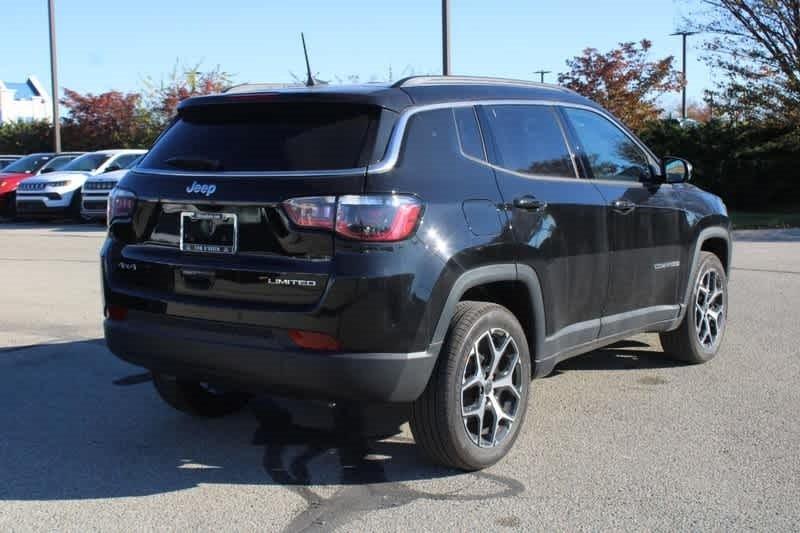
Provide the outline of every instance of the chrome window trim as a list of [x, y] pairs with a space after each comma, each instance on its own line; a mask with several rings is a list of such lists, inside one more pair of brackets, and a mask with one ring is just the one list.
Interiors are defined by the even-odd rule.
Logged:
[[[407, 107], [401, 112], [392, 130], [386, 150], [381, 160], [368, 166], [333, 170], [271, 171], [194, 171], [155, 169], [138, 166], [130, 171], [138, 174], [214, 178], [239, 177], [271, 177], [300, 178], [329, 177], [380, 174], [391, 172], [396, 166], [399, 160], [405, 135], [410, 119], [417, 114], [430, 111], [468, 107], [507, 105], [534, 105], [554, 107], [568, 107], [586, 110], [598, 114], [611, 122], [642, 150], [651, 163], [657, 165], [659, 161], [650, 149], [625, 128], [621, 126], [613, 116], [601, 109], [592, 106], [552, 99], [499, 99], [495, 100], [474, 100], [445, 102]], [[554, 177], [520, 173], [479, 160], [464, 154], [468, 158], [487, 166], [526, 177], [536, 177], [550, 179], [581, 179], [574, 160], [576, 177]], [[567, 141], [567, 149], [572, 155], [572, 148]], [[633, 183], [621, 179], [620, 182]]]
[[[569, 107], [591, 111], [607, 119], [619, 129], [644, 152], [648, 159], [652, 159], [651, 163], [658, 161], [654, 154], [639, 140], [624, 128], [620, 126], [613, 116], [601, 109], [586, 105], [552, 99], [501, 99], [497, 100], [477, 100], [446, 102], [409, 107], [402, 111], [393, 129], [383, 158], [379, 162], [367, 166], [367, 174], [380, 174], [392, 171], [395, 167], [399, 159], [406, 130], [411, 117], [419, 113], [444, 109], [474, 106], [517, 105], [535, 105], [555, 107]], [[487, 162], [482, 163], [499, 168]], [[530, 177], [535, 175], [525, 174], [520, 174]], [[575, 178], [562, 178], [566, 179], [577, 179]]]

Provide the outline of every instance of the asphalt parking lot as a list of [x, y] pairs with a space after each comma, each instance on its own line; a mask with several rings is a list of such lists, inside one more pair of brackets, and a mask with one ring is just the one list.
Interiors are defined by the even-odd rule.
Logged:
[[476, 531], [583, 529], [727, 530], [732, 529], [797, 530], [800, 525], [800, 346], [800, 230], [739, 233], [735, 245], [727, 336], [720, 355], [706, 366], [680, 366], [662, 358], [657, 336], [645, 335], [561, 364], [553, 376], [534, 382], [526, 426], [509, 458], [483, 473], [465, 474], [427, 465], [417, 453], [406, 424], [393, 436], [376, 440], [370, 436], [392, 433], [402, 421], [402, 412], [371, 412], [357, 417], [346, 407], [260, 397], [245, 413], [221, 420], [194, 420], [170, 409], [157, 398], [146, 372], [112, 358], [102, 343], [98, 251], [105, 232], [101, 225], [0, 224], [0, 530], [137, 530], [152, 529], [401, 531], [406, 530]]

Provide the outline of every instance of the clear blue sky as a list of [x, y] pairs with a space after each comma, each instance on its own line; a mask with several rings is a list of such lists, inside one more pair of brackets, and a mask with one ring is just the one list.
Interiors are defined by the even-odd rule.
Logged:
[[[203, 61], [204, 67], [220, 66], [238, 81], [291, 82], [290, 70], [301, 76], [304, 68], [298, 32], [305, 31], [313, 67], [322, 79], [358, 74], [363, 78], [387, 79], [390, 65], [396, 78], [406, 72], [435, 73], [440, 72], [440, 0], [222, 0], [137, 0], [129, 3], [116, 0], [56, 0], [60, 86], [84, 92], [141, 90], [143, 77], [161, 78], [169, 72], [177, 59], [187, 64]], [[533, 70], [551, 70], [549, 81], [566, 68], [564, 61], [590, 45], [605, 51], [621, 41], [647, 38], [653, 41], [653, 58], [674, 55], [680, 68], [680, 38], [671, 36], [691, 2], [684, 0], [452, 0], [452, 60], [454, 73], [534, 79]], [[49, 84], [47, 0], [1, 0], [13, 3], [13, 9], [5, 9], [0, 40], [0, 80], [21, 81], [29, 74], [35, 74], [44, 83]], [[697, 100], [712, 83], [711, 76], [692, 45], [688, 65], [689, 97]]]

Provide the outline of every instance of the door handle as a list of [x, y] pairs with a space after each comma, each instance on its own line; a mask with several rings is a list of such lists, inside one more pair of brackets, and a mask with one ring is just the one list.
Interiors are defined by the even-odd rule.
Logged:
[[621, 214], [628, 214], [632, 212], [636, 208], [636, 204], [630, 201], [624, 200], [615, 200], [612, 204], [613, 210]]
[[547, 207], [547, 203], [539, 200], [534, 197], [529, 195], [525, 195], [514, 199], [513, 204], [514, 207], [521, 209], [533, 211], [538, 211], [542, 210]]

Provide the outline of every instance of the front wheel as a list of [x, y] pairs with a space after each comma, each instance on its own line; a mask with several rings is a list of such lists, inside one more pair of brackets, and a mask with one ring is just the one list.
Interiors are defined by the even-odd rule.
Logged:
[[217, 389], [207, 384], [194, 381], [180, 380], [171, 376], [153, 373], [153, 380], [156, 390], [164, 401], [177, 410], [194, 416], [205, 417], [220, 417], [239, 411], [248, 403], [250, 396], [246, 394]]
[[704, 363], [712, 359], [718, 352], [725, 332], [728, 300], [727, 291], [727, 278], [723, 265], [717, 256], [708, 252], [701, 252], [700, 261], [695, 277], [689, 281], [693, 284], [692, 297], [681, 324], [677, 330], [660, 334], [660, 339], [665, 353], [675, 359], [691, 363]]
[[496, 304], [479, 302], [460, 302], [458, 306], [434, 371], [424, 392], [412, 406], [410, 423], [416, 442], [430, 458], [442, 465], [467, 470], [478, 470], [494, 464], [506, 455], [516, 440], [525, 417], [531, 376], [531, 364], [527, 340], [520, 324], [509, 310]]

